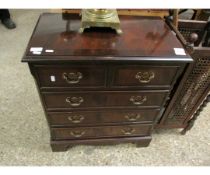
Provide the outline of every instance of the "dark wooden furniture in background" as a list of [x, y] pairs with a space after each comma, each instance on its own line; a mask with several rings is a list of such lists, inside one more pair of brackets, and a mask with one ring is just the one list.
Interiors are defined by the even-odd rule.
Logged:
[[193, 20], [208, 21], [210, 16], [210, 10], [208, 9], [196, 9], [194, 14], [192, 18]]
[[[166, 9], [117, 9], [118, 15], [123, 15], [140, 16], [154, 16], [164, 18], [164, 17], [169, 15], [169, 11]], [[62, 9], [62, 13], [79, 14], [81, 11], [81, 9]]]
[[[78, 30], [80, 26], [80, 17], [75, 14], [70, 14], [62, 18], [62, 14], [42, 14], [37, 24], [29, 43], [22, 61], [28, 63], [32, 74], [35, 80], [46, 115], [51, 133], [51, 145], [53, 151], [63, 151], [72, 145], [81, 144], [112, 144], [127, 142], [137, 143], [138, 146], [148, 146], [151, 140], [151, 135], [153, 128], [161, 119], [162, 115], [170, 100], [174, 87], [178, 82], [182, 75], [185, 68], [192, 60], [188, 54], [184, 55], [182, 51], [183, 48], [180, 42], [161, 18], [124, 16], [120, 16], [121, 26], [123, 34], [118, 36], [114, 31], [105, 31], [100, 29], [88, 30], [84, 34], [79, 34]], [[181, 55], [175, 52], [174, 48], [181, 49]]]
[[188, 65], [182, 79], [177, 87], [177, 89], [169, 104], [168, 108], [166, 110], [160, 123], [160, 126], [164, 126], [170, 128], [172, 127], [183, 128], [182, 134], [184, 134], [192, 127], [194, 122], [198, 116], [200, 112], [207, 103], [209, 99], [208, 95], [210, 91], [210, 47], [202, 47], [202, 41], [204, 38], [207, 25], [207, 22], [203, 21], [183, 20], [179, 20], [178, 31], [169, 20], [167, 21], [169, 25], [175, 32], [177, 36], [183, 45], [190, 54], [194, 61], [194, 62]]

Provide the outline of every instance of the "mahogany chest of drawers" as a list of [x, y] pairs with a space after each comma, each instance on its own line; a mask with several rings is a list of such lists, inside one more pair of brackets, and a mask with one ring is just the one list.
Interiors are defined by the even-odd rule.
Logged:
[[81, 144], [113, 144], [127, 142], [135, 143], [139, 146], [148, 146], [151, 140], [151, 135], [154, 125], [157, 125], [167, 105], [174, 86], [178, 81], [187, 64], [192, 61], [189, 55], [183, 51], [182, 46], [166, 24], [159, 18], [137, 17], [121, 16], [120, 18], [123, 35], [118, 35], [111, 30], [93, 29], [88, 30], [79, 35], [78, 30], [80, 26], [80, 16], [72, 14], [63, 19], [62, 14], [44, 14], [41, 15], [29, 43], [22, 61], [28, 62], [32, 74], [35, 80], [50, 129], [51, 133], [51, 146], [53, 151], [63, 151], [72, 145]]

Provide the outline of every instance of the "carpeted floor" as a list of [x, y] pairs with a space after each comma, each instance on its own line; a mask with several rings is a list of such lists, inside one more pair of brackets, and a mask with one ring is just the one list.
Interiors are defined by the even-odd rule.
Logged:
[[32, 76], [30, 74], [27, 64], [20, 62], [30, 36], [40, 13], [47, 10], [12, 10], [11, 13], [14, 20], [17, 24], [16, 30], [7, 30], [0, 23], [0, 165], [139, 165], [143, 166], [150, 165], [166, 165], [170, 166], [179, 165], [199, 165], [210, 166], [210, 104], [206, 107], [197, 120], [193, 129], [184, 136], [180, 135], [178, 129], [156, 131], [153, 135], [153, 139], [149, 147], [145, 148], [137, 148], [132, 144], [123, 144], [115, 146], [76, 146], [66, 152], [56, 153], [51, 152], [49, 144], [49, 132], [44, 114]]

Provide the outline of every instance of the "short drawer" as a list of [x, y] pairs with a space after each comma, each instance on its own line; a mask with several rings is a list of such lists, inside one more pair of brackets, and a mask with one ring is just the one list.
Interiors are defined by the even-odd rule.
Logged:
[[39, 82], [41, 87], [66, 87], [70, 88], [83, 87], [90, 87], [88, 88], [95, 87], [103, 87], [105, 86], [106, 78], [106, 68], [102, 66], [53, 66], [48, 65], [50, 66], [35, 66]]
[[75, 139], [97, 138], [110, 137], [119, 137], [138, 136], [146, 136], [150, 135], [152, 127], [152, 125], [150, 124], [137, 124], [135, 125], [113, 126], [109, 126], [91, 127], [85, 127], [65, 128], [51, 128], [52, 139], [55, 140]]
[[53, 126], [62, 125], [71, 126], [92, 125], [98, 125], [126, 123], [135, 123], [139, 122], [140, 123], [149, 122], [153, 122], [159, 113], [160, 109], [143, 109], [141, 110], [118, 110], [98, 111], [83, 111], [63, 112], [49, 112], [48, 115], [50, 123]]
[[178, 66], [153, 66], [151, 65], [147, 66], [139, 65], [137, 66], [117, 66], [113, 68], [112, 88], [113, 87], [125, 86], [132, 87], [141, 87], [139, 86], [148, 87], [170, 87], [172, 84], [180, 67]]
[[145, 106], [154, 107], [158, 107], [162, 106], [168, 94], [168, 90], [159, 91], [157, 90], [149, 91], [131, 91], [133, 92], [127, 91], [116, 91], [112, 92], [108, 91], [103, 92], [103, 91], [69, 92], [70, 93], [62, 92], [58, 92], [54, 93], [48, 92], [42, 93], [42, 96], [45, 103], [47, 109], [53, 109], [53, 108], [61, 110], [63, 109], [84, 108], [108, 107], [141, 107]]

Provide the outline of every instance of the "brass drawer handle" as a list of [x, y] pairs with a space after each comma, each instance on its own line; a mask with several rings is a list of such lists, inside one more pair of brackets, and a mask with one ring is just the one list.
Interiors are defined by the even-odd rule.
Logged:
[[155, 74], [155, 73], [151, 71], [146, 72], [148, 71], [144, 72], [138, 72], [135, 76], [135, 78], [139, 80], [139, 82], [144, 83], [149, 83], [153, 78], [154, 80]]
[[66, 82], [70, 84], [74, 84], [79, 83], [80, 79], [84, 78], [83, 77], [82, 73], [78, 72], [76, 73], [70, 72], [72, 73], [65, 73], [64, 71], [63, 75], [63, 79], [67, 81]]
[[70, 121], [73, 123], [80, 123], [84, 120], [84, 116], [80, 115], [71, 115], [73, 116], [69, 116], [68, 119]]
[[147, 97], [145, 96], [131, 96], [130, 101], [135, 105], [140, 105], [144, 103], [146, 100], [147, 102]]
[[125, 114], [125, 118], [129, 121], [136, 121], [142, 116], [140, 114], [130, 113], [126, 115]]
[[84, 99], [81, 97], [67, 97], [66, 100], [66, 102], [70, 104], [71, 106], [75, 107], [80, 106], [83, 101], [84, 103]]
[[70, 134], [74, 137], [78, 138], [84, 135], [85, 133], [85, 131], [71, 131]]
[[130, 127], [122, 129], [121, 128], [122, 133], [126, 135], [130, 135], [134, 133], [135, 131], [135, 129]]

